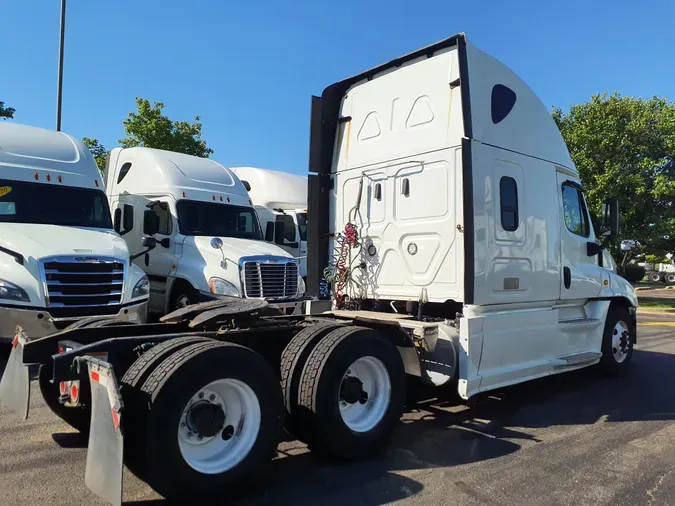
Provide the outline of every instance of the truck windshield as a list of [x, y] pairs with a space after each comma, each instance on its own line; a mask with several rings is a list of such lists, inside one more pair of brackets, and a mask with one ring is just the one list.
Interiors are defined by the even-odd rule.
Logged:
[[307, 213], [297, 213], [297, 219], [298, 229], [301, 241], [307, 241]]
[[259, 240], [263, 239], [257, 215], [252, 207], [246, 207], [186, 200], [180, 200], [177, 204], [177, 211], [180, 231], [183, 235], [192, 236], [204, 236], [229, 237]]
[[38, 183], [0, 179], [0, 223], [25, 223], [108, 229], [112, 229], [112, 223], [107, 199], [103, 191], [91, 189], [71, 187], [55, 184]]

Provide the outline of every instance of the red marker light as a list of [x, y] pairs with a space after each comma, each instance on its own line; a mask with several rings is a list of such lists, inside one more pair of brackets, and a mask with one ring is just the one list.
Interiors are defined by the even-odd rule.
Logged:
[[60, 382], [59, 385], [60, 394], [63, 395], [65, 395], [67, 390], [67, 383], [65, 382]]
[[51, 181], [51, 177], [50, 174], [48, 174], [47, 173], [46, 178], [49, 183]]
[[36, 171], [34, 174], [34, 179], [37, 180], [39, 179], [39, 175]]
[[78, 403], [79, 399], [79, 389], [76, 384], [72, 384], [70, 393], [71, 399], [71, 403], [76, 404]]
[[100, 377], [98, 372], [96, 371], [92, 371], [91, 373], [91, 377], [92, 381], [98, 382], [100, 381]]

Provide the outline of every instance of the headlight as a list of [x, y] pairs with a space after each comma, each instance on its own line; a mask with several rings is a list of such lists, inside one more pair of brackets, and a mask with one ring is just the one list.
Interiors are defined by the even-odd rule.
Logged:
[[148, 278], [145, 274], [137, 283], [134, 288], [132, 294], [132, 299], [145, 296], [149, 294], [149, 282]]
[[305, 283], [303, 279], [299, 274], [298, 276], [298, 289], [297, 296], [300, 297], [304, 295], [306, 291], [306, 287]]
[[233, 284], [220, 278], [214, 277], [209, 279], [209, 286], [212, 293], [218, 295], [223, 295], [236, 297], [240, 297], [240, 293], [237, 287]]
[[0, 299], [8, 300], [12, 300], [26, 302], [30, 302], [29, 297], [25, 290], [20, 287], [16, 285], [0, 279]]

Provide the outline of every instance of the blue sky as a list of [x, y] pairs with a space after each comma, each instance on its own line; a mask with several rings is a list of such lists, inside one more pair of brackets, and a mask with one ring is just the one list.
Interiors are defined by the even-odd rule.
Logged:
[[[204, 138], [215, 151], [213, 158], [226, 165], [250, 165], [301, 173], [307, 170], [309, 106], [311, 94], [319, 94], [329, 84], [463, 30], [477, 47], [499, 58], [529, 83], [546, 105], [567, 106], [587, 100], [593, 93], [607, 91], [645, 97], [675, 95], [675, 41], [671, 32], [675, 23], [675, 3], [670, 0], [631, 1], [623, 0], [524, 1], [372, 0], [313, 1], [141, 0], [68, 0], [63, 110], [63, 130], [79, 137], [97, 137], [110, 150], [123, 135], [122, 121], [135, 107], [134, 96], [165, 102], [165, 111], [174, 121], [202, 116]], [[0, 100], [17, 109], [15, 121], [50, 128], [55, 127], [59, 0], [0, 0]]]

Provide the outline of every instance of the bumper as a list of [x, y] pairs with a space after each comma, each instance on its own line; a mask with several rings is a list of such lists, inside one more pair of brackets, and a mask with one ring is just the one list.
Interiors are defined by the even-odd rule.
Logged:
[[[14, 337], [17, 326], [21, 326], [27, 336], [34, 338], [43, 337], [58, 332], [79, 318], [62, 318], [56, 319], [52, 318], [46, 309], [23, 309], [11, 307], [0, 307], [0, 341], [11, 341]], [[130, 321], [144, 324], [147, 320], [148, 299], [141, 302], [122, 307], [116, 315], [104, 315], [108, 317], [115, 317], [125, 321]], [[92, 316], [96, 316], [96, 309], [92, 307]]]

